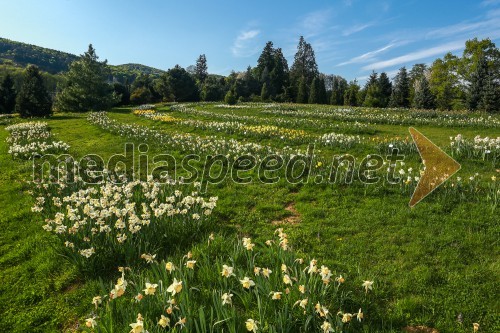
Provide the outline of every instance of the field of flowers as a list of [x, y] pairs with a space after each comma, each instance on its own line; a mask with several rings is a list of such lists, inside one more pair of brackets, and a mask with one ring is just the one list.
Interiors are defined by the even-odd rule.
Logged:
[[[1, 308], [0, 331], [27, 332], [305, 332], [432, 332], [497, 332], [500, 328], [500, 319], [496, 308], [498, 265], [498, 220], [500, 132], [500, 117], [458, 112], [449, 114], [415, 110], [385, 110], [285, 104], [244, 103], [234, 106], [210, 103], [147, 105], [76, 115], [56, 114], [51, 119], [24, 121], [14, 116], [3, 124], [0, 186], [4, 215], [0, 220], [4, 233], [0, 246]], [[45, 154], [70, 154], [84, 166], [90, 153], [101, 155], [104, 160], [123, 151], [126, 142], [149, 144], [148, 157], [167, 153], [180, 158], [189, 154], [199, 154], [201, 162], [209, 156], [221, 155], [233, 162], [243, 155], [262, 163], [270, 155], [286, 164], [301, 158], [309, 177], [296, 179], [281, 168], [269, 173], [276, 180], [266, 184], [258, 168], [245, 172], [251, 181], [237, 184], [231, 178], [203, 187], [201, 182], [167, 176], [136, 179], [105, 177], [95, 184], [86, 184], [80, 176], [73, 182], [31, 179], [32, 161]], [[462, 164], [462, 169], [415, 208], [410, 209], [407, 204], [425, 169], [406, 126], [415, 126]], [[392, 164], [386, 160], [395, 147], [405, 159]], [[376, 163], [376, 155], [382, 159], [379, 167], [367, 173], [359, 165]], [[67, 172], [63, 165], [52, 166], [64, 176]], [[99, 165], [106, 175], [118, 172]], [[191, 172], [201, 166], [194, 163]]]

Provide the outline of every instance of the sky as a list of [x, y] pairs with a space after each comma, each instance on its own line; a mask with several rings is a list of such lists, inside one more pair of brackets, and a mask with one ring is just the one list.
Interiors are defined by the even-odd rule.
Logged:
[[85, 53], [89, 43], [93, 44], [101, 59], [107, 59], [110, 64], [139, 63], [165, 70], [178, 64], [184, 67], [194, 64], [199, 54], [206, 54], [209, 73], [228, 75], [232, 70], [243, 71], [248, 65], [255, 66], [260, 53], [267, 41], [273, 41], [275, 47], [281, 47], [291, 67], [299, 38], [302, 34], [314, 48], [320, 73], [341, 75], [349, 80], [357, 79], [362, 83], [372, 71], [388, 73], [392, 78], [401, 66], [410, 67], [416, 63], [430, 63], [448, 52], [461, 56], [466, 40], [474, 38], [488, 38], [500, 45], [500, 0], [380, 0], [264, 1], [152, 0], [42, 0], [0, 0], [0, 37], [77, 54]]

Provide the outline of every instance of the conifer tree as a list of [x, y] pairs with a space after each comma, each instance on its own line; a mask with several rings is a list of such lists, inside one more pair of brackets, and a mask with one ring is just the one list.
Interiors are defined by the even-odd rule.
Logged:
[[392, 84], [389, 79], [386, 73], [382, 72], [379, 77], [377, 82], [379, 90], [379, 101], [380, 107], [384, 108], [388, 106], [392, 91]]
[[203, 55], [200, 55], [196, 62], [195, 71], [195, 77], [199, 82], [201, 86], [205, 81], [208, 76], [208, 72], [207, 61], [205, 54], [201, 54]]
[[11, 76], [7, 74], [2, 81], [0, 85], [0, 113], [10, 113], [14, 112], [16, 101], [16, 92], [14, 88], [14, 82]]
[[306, 86], [311, 86], [313, 79], [319, 75], [318, 67], [315, 58], [315, 54], [311, 44], [306, 42], [303, 36], [301, 36], [297, 47], [297, 51], [294, 57], [294, 62], [290, 70], [290, 74], [291, 78], [296, 84], [300, 83], [301, 78], [304, 77]]
[[434, 97], [430, 89], [428, 81], [423, 74], [415, 83], [415, 87], [414, 89], [415, 93], [413, 103], [413, 107], [421, 109], [433, 109], [435, 106]]
[[483, 97], [483, 94], [485, 90], [485, 82], [488, 75], [488, 65], [486, 57], [483, 54], [479, 59], [476, 67], [471, 76], [469, 89], [468, 90], [467, 103], [469, 110], [476, 110]]
[[409, 79], [406, 68], [402, 67], [399, 71], [394, 80], [393, 89], [389, 105], [392, 107], [402, 107], [406, 108], [410, 106], [410, 99], [409, 101], [410, 93], [410, 84]]
[[41, 117], [50, 116], [51, 112], [52, 102], [49, 93], [48, 93], [39, 70], [37, 66], [29, 65], [27, 68], [19, 93], [16, 100], [16, 110], [20, 115], [22, 117]]
[[65, 74], [66, 80], [66, 84], [56, 98], [56, 109], [62, 111], [71, 111], [82, 112], [92, 110], [104, 110], [109, 108], [119, 100], [113, 95], [113, 87], [107, 81], [110, 71], [106, 61], [99, 62], [94, 48], [90, 44], [87, 52], [71, 64], [69, 71]]
[[268, 101], [270, 96], [267, 83], [265, 82], [262, 87], [261, 94], [261, 100], [264, 101]]
[[479, 103], [479, 107], [480, 109], [490, 113], [498, 113], [500, 110], [500, 88], [498, 83], [494, 80], [494, 75], [490, 72], [487, 76], [484, 85], [481, 99]]
[[319, 91], [320, 79], [317, 77], [313, 79], [310, 89], [309, 97], [308, 102], [310, 104], [319, 104], [320, 95]]
[[297, 96], [296, 102], [300, 104], [306, 104], [308, 101], [307, 87], [306, 83], [306, 79], [303, 77], [299, 80]]

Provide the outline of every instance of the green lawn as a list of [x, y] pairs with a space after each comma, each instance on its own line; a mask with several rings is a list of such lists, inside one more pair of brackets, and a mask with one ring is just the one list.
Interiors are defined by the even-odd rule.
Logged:
[[[470, 198], [447, 197], [444, 191], [433, 193], [413, 209], [408, 208], [409, 194], [400, 192], [397, 186], [379, 185], [366, 188], [360, 185], [346, 186], [308, 183], [293, 185], [282, 180], [276, 184], [268, 185], [256, 183], [241, 186], [228, 181], [208, 188], [207, 196], [219, 196], [218, 206], [214, 211], [216, 224], [210, 227], [212, 231], [228, 234], [249, 235], [262, 241], [277, 228], [275, 221], [286, 221], [281, 225], [288, 234], [293, 247], [306, 256], [320, 260], [356, 283], [363, 277], [375, 280], [372, 302], [365, 312], [370, 324], [369, 332], [400, 332], [404, 326], [423, 325], [436, 328], [441, 332], [472, 332], [472, 322], [480, 322], [482, 332], [500, 332], [500, 307], [498, 291], [500, 272], [499, 249], [499, 214], [486, 201], [484, 192]], [[41, 227], [44, 218], [31, 211], [32, 199], [28, 192], [30, 188], [24, 181], [30, 178], [31, 163], [15, 160], [8, 154], [7, 132], [3, 128], [0, 132], [0, 226], [2, 230], [0, 237], [0, 332], [51, 332], [75, 329], [78, 321], [87, 316], [92, 309], [91, 300], [98, 288], [98, 279], [82, 279], [74, 266], [58, 255], [59, 241], [50, 237]], [[79, 158], [87, 154], [99, 154], [105, 159], [114, 154], [123, 153], [124, 144], [134, 140], [112, 134], [88, 122], [85, 114], [55, 114], [48, 122], [55, 137], [69, 144], [71, 154]], [[196, 134], [235, 138], [240, 141], [257, 142], [280, 148], [286, 145], [278, 140], [250, 138], [241, 135], [194, 129], [138, 117], [125, 108], [110, 111], [110, 117], [120, 122], [140, 124], [170, 133], [184, 131]], [[447, 147], [450, 137], [460, 133], [469, 138], [479, 134], [483, 136], [500, 136], [499, 128], [421, 126], [415, 125], [417, 129], [441, 147]], [[477, 171], [487, 178], [498, 173], [499, 166], [487, 161], [459, 158], [462, 168], [458, 175], [465, 179]], [[376, 131], [375, 136], [409, 136], [408, 126], [370, 124]], [[262, 117], [264, 124], [268, 116], [260, 112], [258, 107], [231, 110], [235, 114]], [[379, 152], [372, 145], [364, 144], [352, 150], [357, 157]], [[195, 108], [221, 113], [229, 111], [210, 105], [199, 105]], [[151, 156], [166, 151], [151, 141], [149, 152]], [[178, 118], [191, 118], [165, 107], [164, 112]], [[322, 148], [321, 154], [328, 157], [341, 150]], [[312, 134], [322, 134], [328, 132], [311, 127], [303, 129]], [[419, 166], [418, 156], [409, 159], [411, 165]], [[182, 156], [183, 152], [167, 151], [175, 156]], [[456, 320], [460, 312], [464, 318], [462, 324]]]

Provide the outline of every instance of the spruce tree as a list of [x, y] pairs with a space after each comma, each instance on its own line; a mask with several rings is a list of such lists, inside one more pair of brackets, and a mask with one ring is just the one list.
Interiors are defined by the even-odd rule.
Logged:
[[323, 77], [321, 77], [319, 81], [319, 101], [318, 99], [319, 104], [326, 104], [328, 103], [327, 94], [325, 83], [325, 81]]
[[281, 48], [277, 48], [274, 53], [274, 67], [270, 74], [270, 81], [272, 88], [271, 90], [275, 95], [282, 94], [288, 85], [289, 77], [288, 78], [289, 72], [288, 65], [287, 61], [282, 52]]
[[402, 67], [399, 71], [394, 80], [393, 90], [391, 96], [389, 105], [392, 107], [402, 107], [406, 108], [410, 106], [410, 99], [409, 101], [410, 93], [410, 83], [407, 71], [405, 67]]
[[203, 55], [200, 55], [196, 62], [195, 71], [195, 77], [199, 82], [201, 86], [205, 81], [208, 76], [208, 72], [207, 61], [205, 54], [201, 54]]
[[378, 75], [376, 72], [372, 72], [364, 87], [365, 93], [362, 103], [363, 106], [372, 107], [379, 107], [381, 103], [380, 102], [380, 91], [378, 83]]
[[14, 112], [16, 101], [16, 92], [14, 88], [14, 82], [11, 76], [7, 74], [2, 81], [0, 85], [0, 113], [10, 113]]
[[268, 101], [270, 96], [267, 83], [265, 82], [262, 87], [261, 94], [261, 99], [263, 102]]
[[379, 89], [379, 99], [380, 107], [384, 108], [388, 106], [392, 91], [392, 84], [389, 79], [389, 78], [385, 72], [382, 72], [379, 77], [377, 82]]
[[490, 72], [487, 76], [485, 80], [481, 99], [479, 103], [479, 109], [483, 110], [490, 113], [498, 113], [500, 110], [500, 88], [498, 83], [494, 80], [494, 75]]
[[428, 81], [423, 74], [415, 83], [415, 89], [413, 104], [414, 108], [425, 109], [433, 109], [435, 106], [435, 100], [433, 95], [430, 89]]
[[60, 93], [56, 96], [56, 109], [62, 111], [68, 111], [83, 112], [91, 110], [104, 110], [110, 108], [117, 100], [113, 93], [113, 87], [107, 81], [110, 71], [106, 61], [99, 62], [94, 48], [90, 44], [87, 52], [71, 64], [69, 71], [65, 74], [66, 84]]
[[19, 93], [16, 100], [16, 112], [20, 114], [21, 117], [41, 117], [50, 116], [51, 113], [52, 101], [43, 81], [41, 74], [37, 66], [29, 65], [27, 68]]
[[309, 87], [312, 83], [313, 79], [319, 75], [318, 67], [315, 58], [315, 54], [311, 44], [306, 42], [303, 36], [301, 36], [297, 47], [297, 51], [294, 57], [294, 62], [290, 70], [290, 77], [294, 84], [298, 86], [302, 77], [306, 78], [305, 79], [305, 84]]
[[306, 83], [306, 79], [303, 77], [299, 80], [297, 96], [296, 102], [300, 104], [306, 104], [308, 101], [307, 87]]
[[471, 76], [470, 85], [468, 90], [467, 103], [469, 110], [476, 110], [483, 97], [483, 93], [485, 89], [485, 82], [488, 75], [488, 65], [486, 57], [483, 55], [481, 55], [478, 61], [478, 63], [474, 71]]
[[319, 104], [320, 95], [319, 91], [320, 79], [317, 77], [313, 79], [310, 89], [309, 97], [308, 102], [310, 104]]

